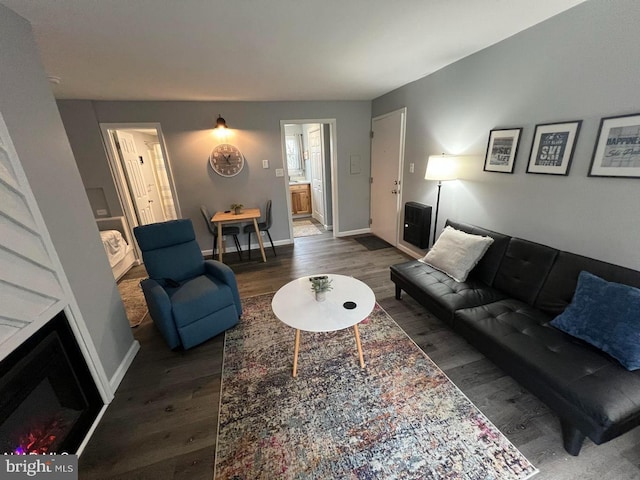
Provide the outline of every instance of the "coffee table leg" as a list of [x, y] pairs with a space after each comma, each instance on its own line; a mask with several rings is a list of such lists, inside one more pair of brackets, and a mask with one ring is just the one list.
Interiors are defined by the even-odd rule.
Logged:
[[356, 341], [359, 357], [361, 368], [365, 368], [365, 364], [363, 358], [363, 353], [360, 339], [358, 325], [354, 325], [354, 330]]
[[299, 349], [300, 337], [300, 330], [296, 328], [295, 341], [294, 354], [293, 373], [293, 377], [297, 377], [297, 366]]

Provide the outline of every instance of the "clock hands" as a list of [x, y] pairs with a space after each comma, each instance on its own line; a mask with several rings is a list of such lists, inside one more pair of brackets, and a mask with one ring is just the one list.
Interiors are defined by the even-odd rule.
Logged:
[[214, 171], [219, 174], [225, 177], [231, 177], [237, 175], [242, 169], [244, 165], [244, 158], [237, 148], [226, 144], [215, 146], [210, 156], [209, 161]]

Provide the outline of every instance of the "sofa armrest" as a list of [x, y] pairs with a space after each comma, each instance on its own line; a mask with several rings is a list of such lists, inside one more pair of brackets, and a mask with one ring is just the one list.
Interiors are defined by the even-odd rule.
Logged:
[[215, 260], [205, 260], [205, 272], [231, 287], [231, 289], [239, 318], [242, 314], [242, 307], [241, 303], [235, 275], [230, 267], [223, 263]]
[[177, 348], [181, 344], [173, 317], [171, 301], [165, 289], [155, 279], [145, 279], [140, 282], [151, 318], [158, 329], [171, 349]]

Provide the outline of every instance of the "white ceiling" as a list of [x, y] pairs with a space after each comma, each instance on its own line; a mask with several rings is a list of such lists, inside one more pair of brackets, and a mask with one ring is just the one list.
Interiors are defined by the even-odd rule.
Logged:
[[48, 74], [61, 77], [60, 85], [52, 85], [55, 97], [72, 99], [155, 100], [369, 100], [428, 74], [574, 6], [585, 0], [166, 0], [0, 0], [4, 4], [31, 22], [45, 69]]

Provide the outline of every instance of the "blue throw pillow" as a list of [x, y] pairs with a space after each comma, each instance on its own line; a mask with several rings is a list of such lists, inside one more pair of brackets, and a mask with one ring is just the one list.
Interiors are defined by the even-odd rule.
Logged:
[[604, 351], [616, 359], [629, 371], [640, 369], [640, 289], [626, 285], [607, 281], [583, 270], [579, 275], [577, 287], [572, 302], [563, 313], [551, 321], [551, 325], [573, 336], [581, 339]]

